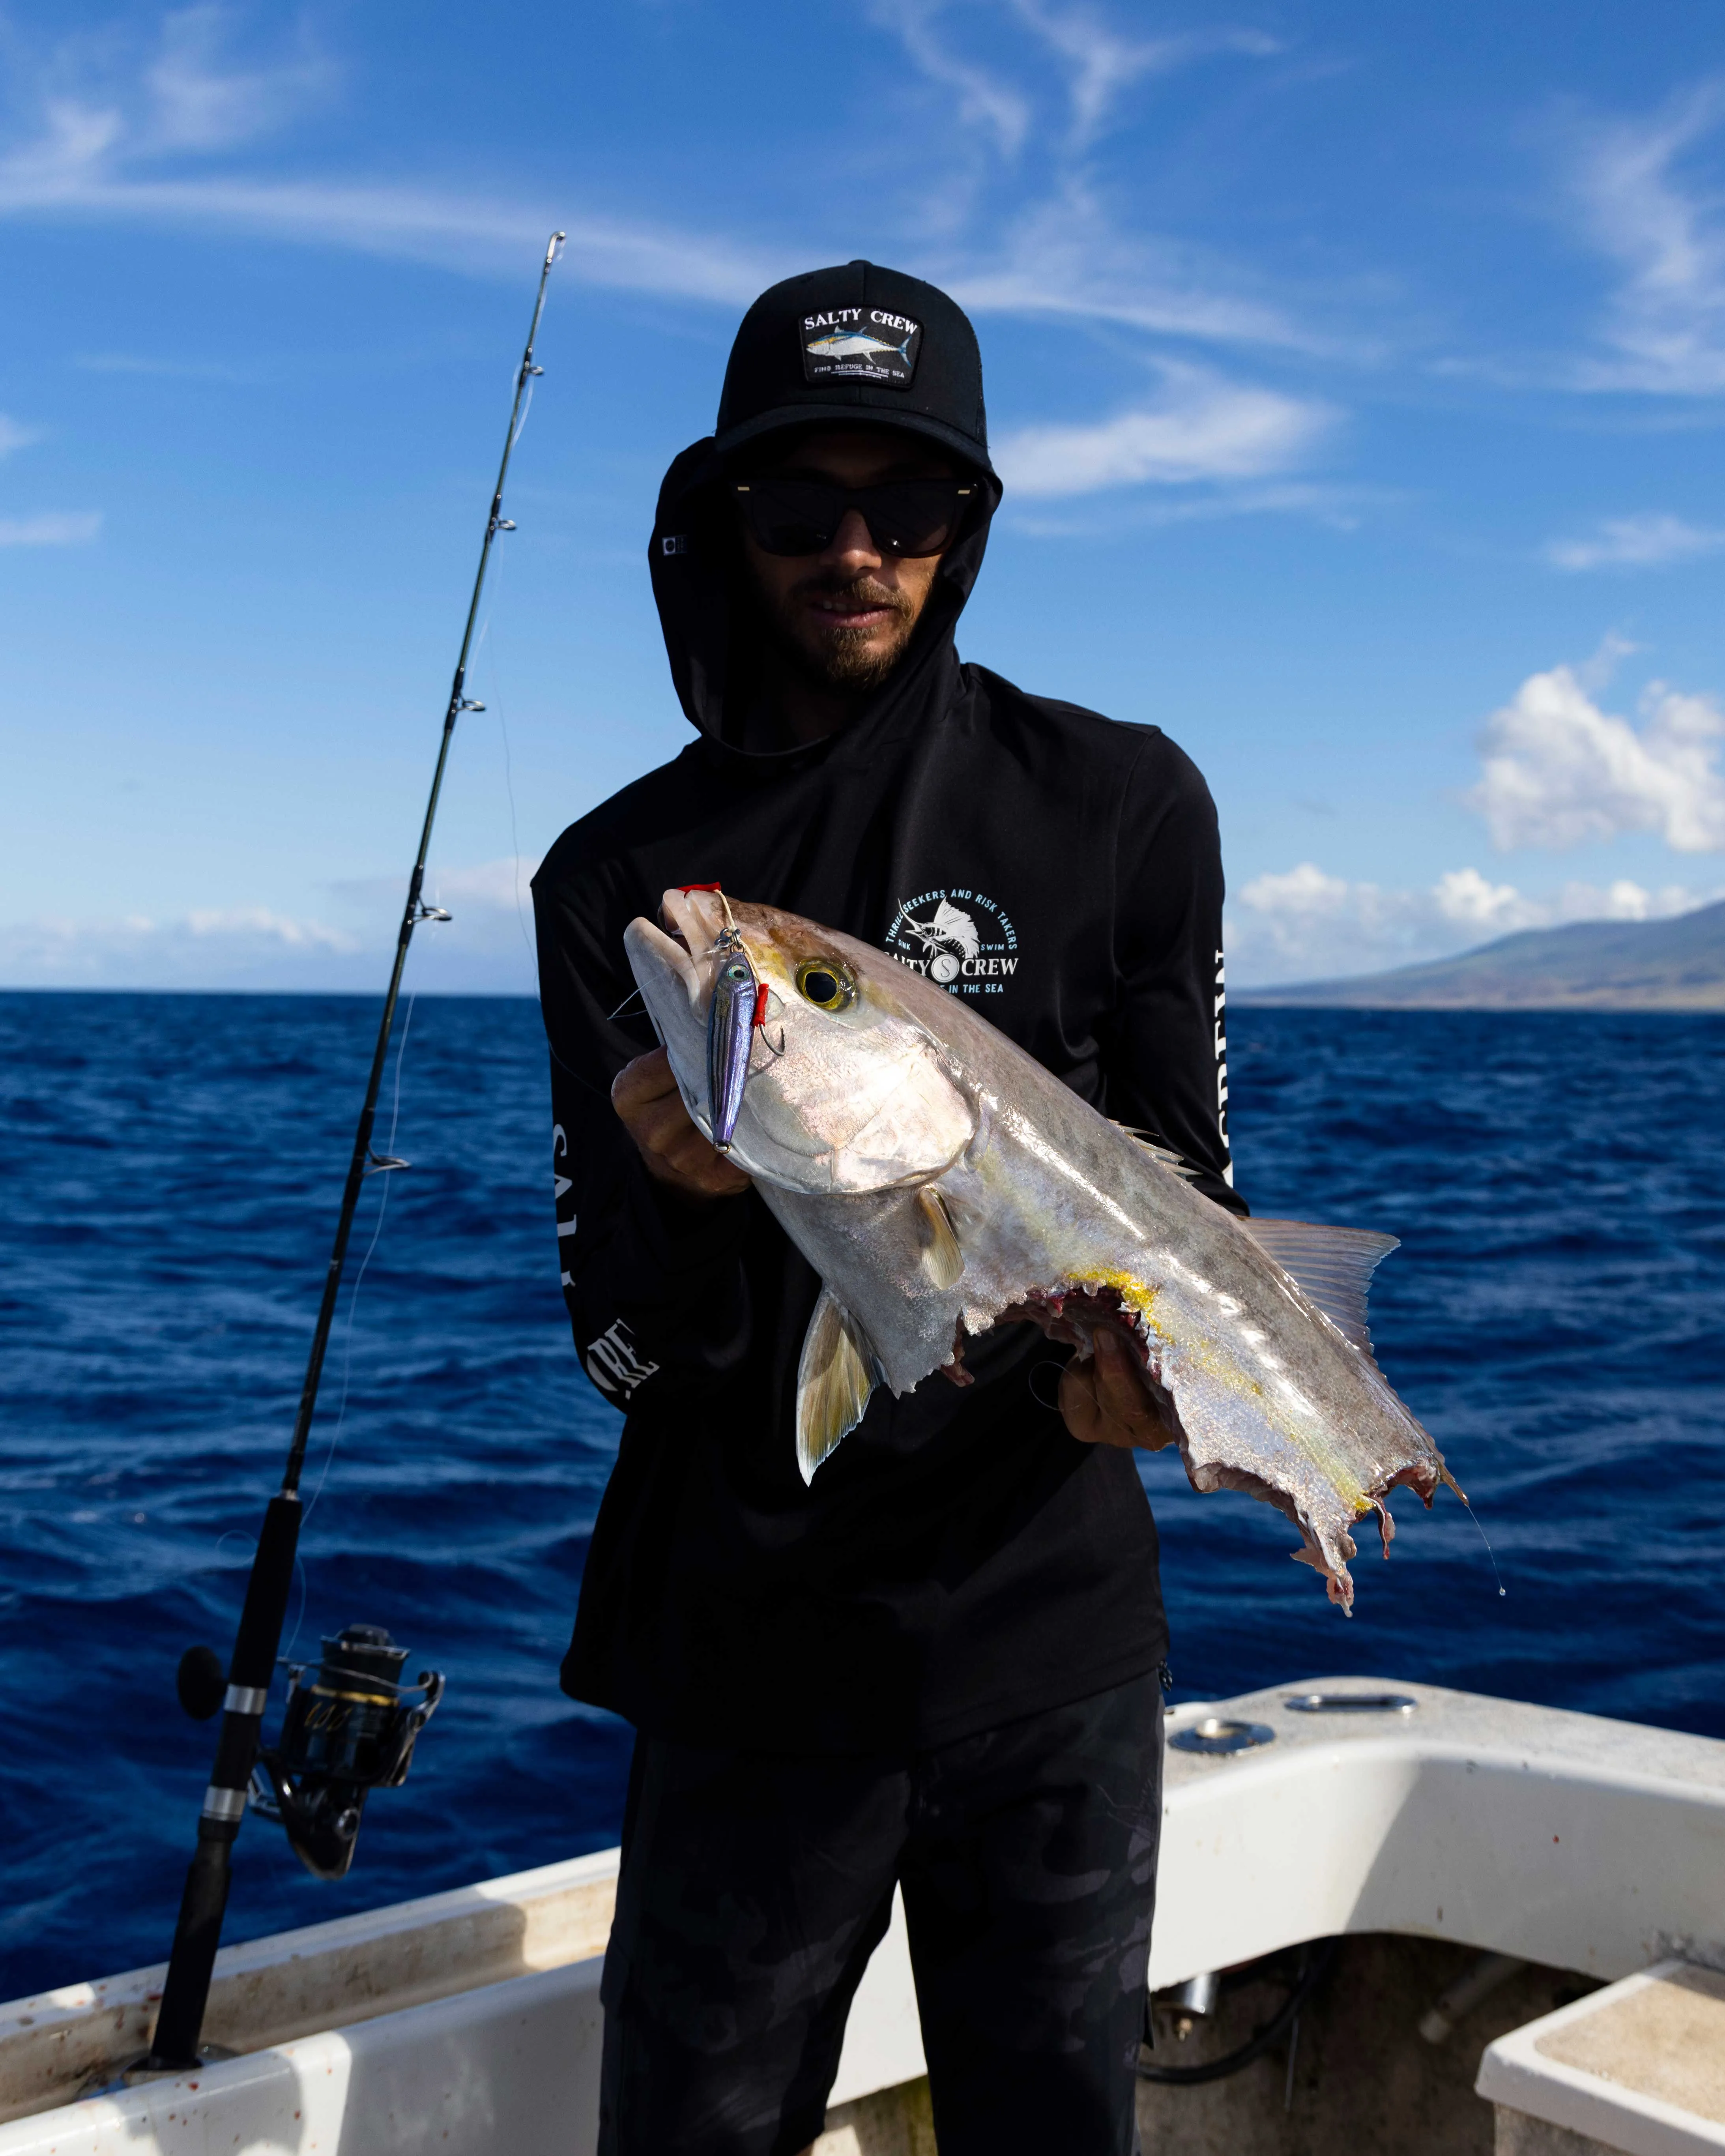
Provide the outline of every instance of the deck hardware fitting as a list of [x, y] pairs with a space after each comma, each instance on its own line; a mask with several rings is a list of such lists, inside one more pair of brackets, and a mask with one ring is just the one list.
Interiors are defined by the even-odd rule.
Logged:
[[1209, 1715], [1170, 1737], [1168, 1743], [1177, 1750], [1207, 1754], [1234, 1754], [1275, 1742], [1276, 1732], [1270, 1725]]
[[1284, 1703], [1289, 1710], [1303, 1713], [1383, 1713], [1405, 1717], [1414, 1712], [1420, 1702], [1412, 1696], [1394, 1693], [1348, 1694], [1314, 1691], [1287, 1698]]

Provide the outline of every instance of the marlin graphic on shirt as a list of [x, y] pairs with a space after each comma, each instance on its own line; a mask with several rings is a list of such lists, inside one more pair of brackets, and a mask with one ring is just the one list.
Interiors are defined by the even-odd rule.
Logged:
[[806, 348], [809, 353], [837, 359], [896, 353], [907, 367], [910, 363], [908, 352], [911, 336], [898, 346], [876, 338], [858, 330], [833, 331], [808, 343]]

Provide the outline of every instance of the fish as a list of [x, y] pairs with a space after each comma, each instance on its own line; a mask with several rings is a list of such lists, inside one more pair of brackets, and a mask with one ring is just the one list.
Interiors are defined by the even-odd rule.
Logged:
[[[624, 934], [628, 961], [691, 1118], [709, 1137], [728, 1118], [727, 1152], [823, 1282], [798, 1361], [794, 1442], [805, 1484], [860, 1420], [877, 1386], [902, 1397], [937, 1372], [965, 1383], [964, 1344], [999, 1324], [1029, 1322], [1086, 1359], [1105, 1327], [1127, 1341], [1198, 1492], [1232, 1488], [1267, 1502], [1293, 1522], [1332, 1601], [1352, 1614], [1356, 1525], [1373, 1515], [1386, 1558], [1394, 1530], [1389, 1492], [1411, 1487], [1429, 1508], [1440, 1484], [1462, 1496], [1436, 1445], [1378, 1370], [1367, 1326], [1366, 1295], [1373, 1268], [1398, 1242], [1374, 1231], [1237, 1217], [1193, 1188], [1189, 1170], [1168, 1149], [1111, 1122], [958, 998], [875, 947], [787, 911], [696, 889], [665, 892], [660, 925], [638, 916]], [[731, 1060], [709, 1056], [715, 988], [741, 949], [756, 986], [753, 1024], [721, 1029]]]
[[834, 358], [874, 356], [894, 352], [908, 363], [909, 337], [898, 346], [855, 330], [829, 332], [808, 343], [805, 349], [810, 353]]
[[979, 933], [972, 917], [942, 897], [929, 920], [922, 922], [906, 916], [904, 923], [905, 931], [920, 940], [927, 952], [947, 948], [955, 950], [963, 957], [975, 957], [981, 949]]

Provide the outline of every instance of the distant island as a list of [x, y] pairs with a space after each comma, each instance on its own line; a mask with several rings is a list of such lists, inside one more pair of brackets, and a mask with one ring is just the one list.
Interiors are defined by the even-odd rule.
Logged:
[[1454, 957], [1363, 976], [1231, 992], [1230, 999], [1242, 1004], [1396, 1009], [1725, 1011], [1725, 901], [1684, 915], [1650, 921], [1591, 921], [1510, 935]]

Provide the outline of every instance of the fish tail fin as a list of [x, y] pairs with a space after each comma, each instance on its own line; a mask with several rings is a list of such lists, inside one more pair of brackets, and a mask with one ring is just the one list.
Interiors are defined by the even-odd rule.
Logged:
[[798, 1373], [796, 1417], [797, 1460], [805, 1485], [812, 1483], [816, 1470], [862, 1418], [875, 1383], [875, 1358], [865, 1334], [828, 1288], [823, 1288], [805, 1335]]

